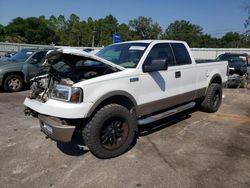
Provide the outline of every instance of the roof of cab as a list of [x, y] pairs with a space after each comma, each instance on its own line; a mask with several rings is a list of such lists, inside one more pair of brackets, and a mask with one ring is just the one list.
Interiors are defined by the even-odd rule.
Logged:
[[187, 43], [185, 41], [173, 40], [136, 40], [132, 41], [127, 41], [118, 43], [112, 44], [111, 45], [127, 43], [148, 43], [148, 44], [153, 42], [157, 42], [155, 43], [159, 42], [174, 43]]

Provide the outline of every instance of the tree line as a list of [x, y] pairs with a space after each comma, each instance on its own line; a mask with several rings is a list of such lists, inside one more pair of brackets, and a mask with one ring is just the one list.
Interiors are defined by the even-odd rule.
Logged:
[[120, 24], [114, 16], [110, 15], [100, 19], [94, 20], [90, 17], [86, 20], [81, 20], [76, 14], [72, 14], [66, 19], [62, 14], [57, 17], [52, 15], [47, 20], [44, 16], [36, 17], [31, 17], [25, 18], [18, 17], [12, 20], [8, 25], [4, 26], [0, 24], [0, 41], [4, 41], [21, 43], [42, 44], [51, 44], [69, 46], [93, 46], [105, 46], [112, 43], [112, 34], [116, 34], [121, 36], [122, 41], [134, 40], [153, 39], [185, 40], [191, 47], [217, 48], [215, 47], [224, 48], [229, 48], [250, 47], [250, 43], [248, 35], [231, 32], [226, 33], [221, 38], [217, 38], [203, 32], [203, 28], [198, 25], [193, 24], [185, 20], [178, 20], [169, 24], [165, 30], [156, 22], [152, 18], [148, 17], [140, 16], [136, 19], [130, 20], [127, 24], [123, 23]]

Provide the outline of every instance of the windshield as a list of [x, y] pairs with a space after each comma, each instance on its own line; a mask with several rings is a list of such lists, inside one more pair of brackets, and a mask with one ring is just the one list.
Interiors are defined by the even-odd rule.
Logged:
[[149, 44], [147, 43], [141, 43], [138, 42], [134, 43], [122, 43], [108, 46], [97, 53], [96, 55], [111, 62], [116, 64], [125, 68], [135, 68]]
[[9, 61], [22, 62], [26, 61], [27, 60], [29, 56], [33, 54], [33, 51], [27, 49], [23, 49], [21, 50], [15, 54], [15, 55], [8, 59]]

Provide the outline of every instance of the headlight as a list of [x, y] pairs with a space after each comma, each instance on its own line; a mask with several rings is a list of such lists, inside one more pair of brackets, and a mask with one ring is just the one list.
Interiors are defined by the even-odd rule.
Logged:
[[56, 85], [53, 89], [51, 93], [51, 98], [54, 99], [65, 101], [76, 103], [78, 103], [82, 102], [83, 98], [83, 93], [81, 88], [76, 87], [72, 87], [61, 85]]

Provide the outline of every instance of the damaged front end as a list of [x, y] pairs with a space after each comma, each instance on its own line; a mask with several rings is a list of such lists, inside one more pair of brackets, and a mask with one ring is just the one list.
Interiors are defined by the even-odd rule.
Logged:
[[[62, 92], [66, 90], [68, 94], [68, 90], [73, 90], [74, 93], [76, 89], [70, 89], [74, 82], [68, 78], [57, 78], [55, 74], [51, 73], [48, 74], [36, 77], [31, 80], [32, 82], [32, 84], [30, 88], [31, 89], [31, 93], [29, 97], [30, 99], [34, 99], [38, 100], [42, 102], [46, 102], [49, 98], [56, 98], [67, 101], [68, 97]], [[80, 100], [77, 102], [81, 102]]]
[[79, 82], [100, 76], [116, 72], [124, 69], [124, 68], [110, 62], [97, 56], [83, 52], [78, 50], [66, 49], [56, 50], [51, 51], [47, 54], [43, 63], [43, 67], [45, 67], [47, 71], [47, 74], [33, 78], [32, 80], [31, 91], [30, 99], [34, 99], [38, 100], [42, 102], [46, 102], [50, 98], [58, 100], [71, 102], [76, 103], [82, 102], [83, 97], [83, 93], [82, 88], [72, 87], [75, 83]]
[[76, 50], [68, 49], [64, 50], [57, 50], [51, 51], [47, 54], [43, 63], [43, 67], [47, 70], [45, 75], [38, 76], [32, 79], [31, 92], [30, 96], [25, 99], [24, 104], [26, 107], [25, 112], [24, 110], [25, 115], [31, 115], [39, 119], [41, 130], [49, 137], [54, 140], [64, 142], [69, 142], [73, 134], [79, 125], [75, 122], [82, 121], [86, 114], [93, 104], [90, 102], [83, 102], [83, 89], [80, 87], [75, 87], [73, 84], [97, 77], [117, 72], [124, 69], [97, 56]]
[[31, 90], [30, 99], [34, 99], [38, 100], [42, 102], [46, 102], [50, 97], [51, 99], [51, 94], [53, 90], [54, 87], [59, 84], [66, 85], [73, 85], [74, 83], [73, 81], [68, 78], [63, 78], [59, 71], [57, 70], [56, 69], [53, 65], [57, 64], [57, 61], [61, 58], [62, 54], [60, 51], [55, 50], [46, 55], [46, 57], [43, 63], [43, 67], [47, 70], [47, 74], [39, 76], [36, 77], [30, 80], [32, 84], [30, 88]]
[[32, 84], [30, 88], [31, 90], [30, 98], [33, 99], [38, 99], [44, 102], [49, 98], [48, 94], [50, 75], [48, 74], [40, 76], [31, 79]]

